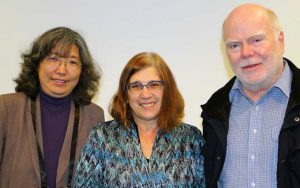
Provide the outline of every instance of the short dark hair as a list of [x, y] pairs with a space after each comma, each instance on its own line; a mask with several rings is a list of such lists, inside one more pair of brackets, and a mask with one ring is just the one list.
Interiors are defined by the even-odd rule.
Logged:
[[123, 70], [120, 77], [118, 90], [114, 96], [110, 105], [110, 113], [112, 117], [126, 127], [128, 127], [130, 122], [133, 121], [132, 112], [130, 107], [127, 101], [128, 95], [127, 85], [131, 76], [142, 69], [149, 67], [154, 67], [158, 72], [160, 77], [164, 82], [164, 89], [161, 109], [158, 121], [158, 125], [163, 131], [167, 132], [181, 123], [184, 116], [184, 101], [182, 96], [179, 91], [175, 80], [173, 76], [171, 71], [165, 62], [158, 54], [151, 52], [143, 52], [138, 54], [131, 58]]
[[21, 66], [21, 71], [15, 81], [17, 85], [15, 88], [15, 92], [23, 92], [29, 97], [33, 99], [37, 96], [40, 91], [40, 84], [38, 74], [38, 68], [40, 63], [46, 56], [50, 54], [53, 48], [58, 47], [65, 53], [69, 53], [73, 44], [79, 49], [80, 60], [82, 64], [80, 78], [78, 83], [72, 92], [74, 103], [80, 105], [84, 105], [89, 104], [94, 96], [97, 92], [99, 87], [99, 81], [102, 75], [100, 67], [93, 60], [86, 43], [82, 36], [77, 32], [69, 28], [65, 27], [56, 27], [45, 32], [33, 42], [32, 48], [27, 53], [23, 53], [21, 56], [23, 60]]

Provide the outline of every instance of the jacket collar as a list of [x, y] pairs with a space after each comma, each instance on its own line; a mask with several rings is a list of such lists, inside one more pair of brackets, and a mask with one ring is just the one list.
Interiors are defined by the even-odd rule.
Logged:
[[293, 74], [291, 88], [291, 92], [289, 101], [288, 106], [287, 112], [292, 109], [295, 105], [300, 105], [300, 69], [297, 68], [291, 61], [286, 58], [284, 58], [290, 67], [291, 71], [292, 69]]
[[230, 108], [229, 93], [233, 85], [236, 78], [237, 77], [233, 77], [225, 86], [221, 88], [212, 95], [206, 104], [202, 105], [201, 106], [202, 110], [201, 117], [213, 117], [218, 119], [223, 120], [227, 119], [229, 116]]

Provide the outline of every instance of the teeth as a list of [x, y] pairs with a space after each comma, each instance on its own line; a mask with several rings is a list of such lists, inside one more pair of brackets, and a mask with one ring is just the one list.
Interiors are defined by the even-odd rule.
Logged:
[[141, 106], [146, 107], [150, 107], [154, 105], [156, 103], [147, 103], [145, 104], [141, 104]]
[[65, 83], [67, 81], [61, 80], [54, 80], [57, 82], [61, 83]]

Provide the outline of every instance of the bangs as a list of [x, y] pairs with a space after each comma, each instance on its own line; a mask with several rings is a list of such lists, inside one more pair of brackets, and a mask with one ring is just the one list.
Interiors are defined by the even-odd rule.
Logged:
[[70, 55], [72, 46], [74, 45], [74, 42], [69, 40], [62, 40], [57, 43], [55, 44], [54, 45], [50, 53], [54, 53], [58, 55], [60, 57], [68, 57]]

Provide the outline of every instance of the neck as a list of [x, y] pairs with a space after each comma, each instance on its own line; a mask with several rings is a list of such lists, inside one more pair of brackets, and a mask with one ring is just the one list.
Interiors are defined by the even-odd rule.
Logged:
[[155, 140], [157, 134], [159, 130], [159, 128], [156, 123], [154, 124], [136, 122], [139, 138], [141, 144], [141, 148], [144, 156], [149, 159], [151, 156], [152, 150]]
[[47, 94], [42, 91], [40, 91], [40, 99], [45, 102], [56, 105], [65, 105], [63, 104], [68, 103], [72, 100], [72, 96], [71, 94], [67, 96], [61, 98], [57, 98], [49, 95]]
[[250, 89], [247, 89], [245, 86], [243, 90], [245, 94], [245, 95], [253, 101], [255, 102], [257, 101], [263, 96], [267, 93], [268, 89], [262, 89], [258, 91], [255, 91], [254, 89], [254, 91]]
[[157, 119], [149, 120], [151, 121], [147, 120], [142, 120], [134, 117], [134, 120], [138, 128], [138, 131], [141, 132], [157, 132], [159, 128], [157, 124]]

